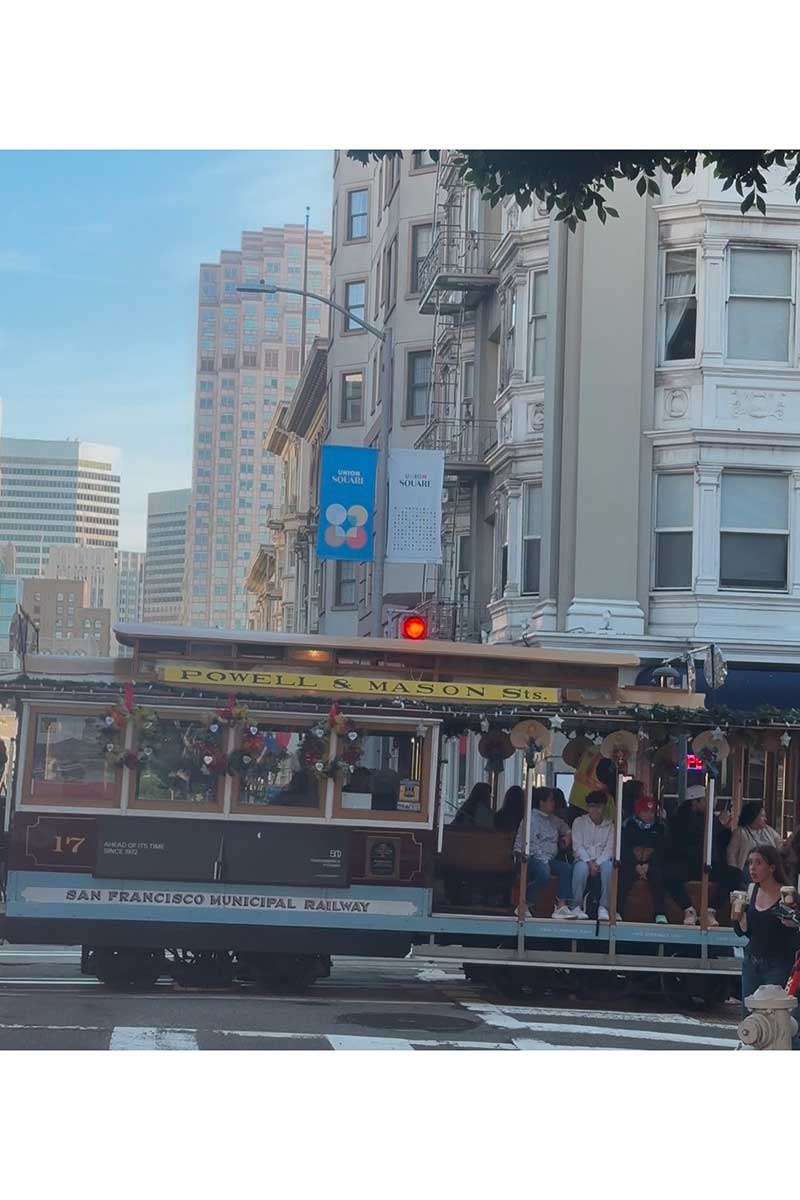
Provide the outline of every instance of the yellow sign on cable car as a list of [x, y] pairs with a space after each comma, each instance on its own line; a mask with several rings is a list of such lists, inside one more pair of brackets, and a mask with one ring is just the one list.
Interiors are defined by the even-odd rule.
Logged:
[[233, 688], [268, 692], [279, 691], [345, 696], [403, 697], [436, 700], [453, 700], [471, 703], [518, 703], [557, 704], [559, 699], [558, 689], [517, 684], [496, 684], [477, 682], [416, 681], [364, 676], [330, 676], [279, 670], [266, 672], [182, 666], [164, 666], [162, 673], [164, 682], [191, 686]]

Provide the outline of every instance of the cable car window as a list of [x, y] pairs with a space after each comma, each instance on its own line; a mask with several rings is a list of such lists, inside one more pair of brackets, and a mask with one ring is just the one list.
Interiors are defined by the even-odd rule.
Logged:
[[153, 728], [142, 732], [136, 750], [139, 759], [133, 803], [137, 806], [183, 810], [217, 810], [221, 808], [223, 789], [228, 766], [224, 746], [225, 730], [222, 724], [160, 716]]
[[266, 811], [289, 815], [299, 810], [304, 814], [321, 812], [328, 777], [325, 773], [329, 752], [329, 734], [323, 725], [299, 728], [279, 721], [260, 721], [255, 719], [244, 727], [230, 759], [229, 768], [236, 782], [232, 810], [238, 812]]
[[425, 738], [412, 731], [388, 731], [368, 730], [359, 732], [357, 740], [347, 744], [342, 738], [336, 752], [341, 764], [337, 773], [336, 808], [338, 816], [353, 818], [366, 811], [380, 819], [422, 821], [427, 820], [427, 785], [430, 755], [430, 731]]
[[61, 803], [75, 808], [87, 805], [116, 806], [119, 802], [120, 772], [108, 747], [103, 716], [97, 714], [38, 713], [34, 716], [33, 759], [28, 778], [27, 799], [32, 802]]

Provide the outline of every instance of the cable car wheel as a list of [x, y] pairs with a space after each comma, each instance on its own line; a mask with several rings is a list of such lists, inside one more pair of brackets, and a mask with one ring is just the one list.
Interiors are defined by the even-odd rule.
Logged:
[[188, 949], [173, 949], [172, 954], [171, 973], [176, 983], [182, 987], [221, 988], [230, 987], [234, 978], [234, 956], [228, 951], [199, 951]]
[[89, 971], [94, 973], [100, 982], [110, 987], [119, 988], [152, 988], [166, 969], [164, 950], [151, 950], [135, 948], [122, 948], [104, 947], [90, 950], [88, 954]]
[[330, 976], [331, 961], [328, 955], [294, 955], [290, 954], [245, 952], [238, 955], [239, 977], [269, 991], [280, 993], [285, 993], [305, 990], [319, 979]]

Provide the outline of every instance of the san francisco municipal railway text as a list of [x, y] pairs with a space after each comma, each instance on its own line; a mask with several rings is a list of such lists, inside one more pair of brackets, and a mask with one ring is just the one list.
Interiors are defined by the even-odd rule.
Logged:
[[66, 889], [65, 900], [71, 902], [172, 905], [183, 906], [206, 906], [228, 908], [284, 909], [288, 910], [366, 913], [370, 911], [370, 901], [362, 900], [307, 898], [192, 892], [181, 892], [103, 889]]

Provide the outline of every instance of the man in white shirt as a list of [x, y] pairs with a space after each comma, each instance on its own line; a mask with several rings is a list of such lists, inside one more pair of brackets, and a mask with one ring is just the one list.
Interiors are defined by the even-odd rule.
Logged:
[[600, 890], [598, 916], [600, 920], [609, 920], [608, 905], [614, 853], [614, 825], [606, 816], [607, 794], [595, 790], [586, 797], [587, 813], [575, 821], [572, 827], [573, 854], [574, 862], [572, 878], [572, 917], [587, 919], [583, 906], [583, 900], [590, 877], [600, 876]]

